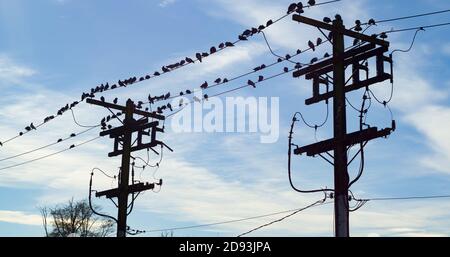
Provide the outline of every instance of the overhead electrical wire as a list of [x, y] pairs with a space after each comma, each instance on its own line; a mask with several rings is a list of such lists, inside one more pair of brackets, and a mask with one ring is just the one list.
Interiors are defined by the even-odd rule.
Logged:
[[[287, 17], [297, 10], [297, 5], [294, 9], [277, 19], [268, 21], [265, 25], [261, 25], [255, 32], [253, 27], [250, 31], [250, 34], [245, 35], [240, 35], [238, 41], [221, 43], [218, 49], [214, 47], [210, 48], [210, 53], [206, 54], [198, 52], [196, 58], [190, 59], [190, 61], [184, 60], [178, 63], [170, 65], [166, 65], [162, 67], [163, 72], [156, 72], [152, 75], [146, 75], [139, 78], [135, 77], [118, 81], [118, 86], [115, 84], [109, 85], [109, 83], [103, 84], [91, 89], [90, 93], [83, 93], [81, 100], [82, 103], [87, 98], [96, 96], [95, 94], [134, 84], [140, 82], [162, 75], [186, 66], [192, 63], [199, 62], [210, 55], [217, 53], [227, 48], [232, 47], [237, 43], [241, 41], [244, 41], [258, 32], [263, 30]], [[59, 110], [57, 115], [48, 116], [43, 122], [36, 126], [36, 129], [43, 125], [60, 116], [65, 112], [81, 102], [76, 101], [71, 104], [69, 109], [69, 104]], [[25, 135], [32, 130], [19, 132], [19, 134], [6, 140], [0, 141], [0, 146], [10, 142], [21, 136]], [[334, 0], [320, 3], [315, 3], [312, 5], [303, 6], [303, 8], [309, 8], [315, 6], [319, 6], [340, 1], [341, 0]], [[169, 66], [173, 66], [173, 68], [168, 68]]]

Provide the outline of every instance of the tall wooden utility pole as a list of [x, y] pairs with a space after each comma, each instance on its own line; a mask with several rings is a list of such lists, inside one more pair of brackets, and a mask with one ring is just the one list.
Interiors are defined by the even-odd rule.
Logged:
[[[337, 14], [334, 22], [330, 24], [298, 15], [294, 15], [293, 20], [318, 28], [329, 31], [333, 35], [329, 39], [333, 46], [333, 53], [332, 57], [293, 72], [294, 77], [304, 76], [309, 80], [313, 80], [313, 96], [304, 102], [308, 105], [333, 99], [333, 110], [334, 138], [295, 149], [293, 153], [299, 155], [305, 153], [310, 157], [334, 150], [334, 177], [335, 229], [336, 237], [349, 237], [349, 199], [348, 195], [349, 181], [347, 153], [348, 147], [380, 137], [384, 137], [390, 134], [393, 129], [389, 128], [379, 130], [373, 127], [347, 134], [346, 107], [346, 93], [378, 83], [392, 78], [392, 59], [383, 55], [388, 50], [389, 42], [379, 39], [374, 36], [368, 36], [345, 28], [341, 17]], [[377, 72], [376, 76], [364, 80], [360, 80], [359, 72], [362, 68], [359, 62], [376, 56], [376, 66]], [[326, 91], [321, 93], [320, 87], [323, 82], [322, 75], [328, 77], [331, 72], [333, 76], [333, 90], [329, 91], [327, 82]], [[349, 36], [362, 42], [360, 46], [355, 46], [352, 50], [345, 51], [345, 43], [344, 36]], [[353, 66], [352, 85], [346, 85], [345, 71], [348, 66]], [[384, 72], [384, 62], [391, 63], [391, 74]]]
[[[107, 155], [110, 157], [122, 155], [121, 164], [121, 171], [119, 175], [118, 188], [95, 193], [97, 197], [105, 196], [108, 198], [118, 197], [117, 233], [117, 237], [125, 237], [127, 233], [128, 200], [128, 195], [155, 188], [153, 183], [137, 183], [136, 185], [134, 180], [130, 186], [129, 183], [130, 162], [131, 152], [145, 149], [152, 149], [159, 144], [167, 147], [172, 151], [167, 145], [160, 141], [156, 140], [156, 132], [164, 132], [163, 129], [157, 127], [160, 123], [157, 121], [149, 122], [147, 118], [152, 118], [158, 120], [165, 120], [164, 116], [136, 109], [135, 104], [130, 99], [126, 102], [126, 106], [122, 106], [92, 99], [87, 99], [87, 103], [105, 107], [105, 108], [118, 110], [125, 114], [125, 118], [123, 121], [123, 126], [100, 132], [100, 136], [104, 136], [108, 135], [114, 139], [114, 151]], [[142, 143], [142, 135], [150, 136], [150, 143]], [[137, 146], [132, 145], [132, 137], [135, 132], [137, 133]], [[134, 114], [143, 116], [143, 118], [138, 120], [133, 119]], [[122, 149], [119, 149], [119, 144], [122, 144]], [[144, 130], [151, 129], [150, 133]]]

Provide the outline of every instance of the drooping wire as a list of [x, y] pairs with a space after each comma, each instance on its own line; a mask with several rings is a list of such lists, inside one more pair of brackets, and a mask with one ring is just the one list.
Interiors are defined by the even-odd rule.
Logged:
[[118, 222], [119, 221], [115, 218], [111, 216], [97, 212], [93, 206], [92, 203], [92, 192], [95, 190], [92, 190], [92, 183], [94, 172], [92, 171], [91, 173], [89, 187], [89, 196], [88, 198], [89, 206], [92, 212], [97, 215], [103, 217], [108, 218], [114, 220], [117, 224]]
[[241, 237], [245, 235], [249, 234], [255, 231], [271, 225], [275, 223], [280, 222], [300, 212], [313, 207], [325, 204], [325, 202], [327, 198], [325, 197], [324, 199], [317, 201], [303, 208], [297, 210], [288, 215], [285, 216], [281, 218], [262, 225], [257, 227], [253, 229], [243, 233], [237, 236], [237, 237]]
[[294, 184], [292, 180], [291, 169], [291, 157], [292, 147], [293, 131], [295, 123], [296, 122], [298, 121], [296, 117], [297, 112], [293, 117], [292, 121], [288, 139], [288, 175], [290, 186], [296, 191], [302, 193], [313, 193], [331, 191], [335, 191], [332, 189], [322, 189], [308, 190], [304, 190], [297, 188]]
[[77, 120], [75, 116], [74, 112], [72, 108], [70, 108], [70, 109], [72, 116], [74, 122], [77, 126], [85, 128], [93, 128], [101, 126], [99, 125], [92, 126], [84, 125], [80, 124]]

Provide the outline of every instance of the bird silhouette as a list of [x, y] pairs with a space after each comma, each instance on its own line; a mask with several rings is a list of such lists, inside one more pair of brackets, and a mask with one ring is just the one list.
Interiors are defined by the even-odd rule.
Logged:
[[198, 97], [194, 96], [193, 99], [196, 103], [197, 102], [201, 103], [201, 101]]
[[295, 6], [295, 9], [294, 10], [299, 14], [301, 14], [305, 12], [304, 10], [303, 12], [303, 4], [302, 2], [298, 2]]
[[113, 101], [114, 104], [117, 104], [118, 100], [118, 98], [115, 98]]
[[323, 20], [323, 22], [327, 23], [331, 23], [333, 21], [328, 17], [324, 17]]
[[222, 82], [223, 83], [228, 83], [230, 81], [226, 78], [224, 78]]
[[388, 37], [386, 33], [384, 32], [383, 31], [380, 35], [381, 40], [382, 39], [386, 39]]
[[179, 94], [181, 96], [185, 95], [183, 94], [185, 93], [181, 91]]
[[210, 54], [213, 54], [217, 52], [217, 50], [214, 46], [210, 48]]
[[312, 64], [318, 61], [318, 59], [319, 58], [315, 57], [311, 59], [310, 63]]
[[274, 23], [273, 22], [272, 20], [268, 20], [266, 24], [266, 27], [270, 26]]
[[30, 125], [30, 127], [31, 129], [36, 130], [36, 128], [32, 122]]
[[242, 41], [247, 41], [248, 40], [245, 36], [241, 35], [239, 35], [238, 39]]
[[376, 25], [376, 23], [374, 19], [369, 19], [368, 24], [369, 25], [374, 26], [372, 25]]
[[288, 53], [285, 57], [286, 60], [289, 60], [291, 57]]
[[318, 47], [321, 43], [322, 45], [323, 40], [322, 42], [322, 38], [318, 37], [320, 38], [317, 38], [316, 44]]
[[200, 53], [196, 53], [196, 57], [201, 63], [202, 61], [202, 55]]
[[303, 52], [299, 49], [297, 49], [296, 54], [298, 55], [302, 53]]
[[125, 84], [120, 80], [119, 79], [118, 83], [120, 87], [125, 87]]
[[314, 52], [315, 50], [315, 46], [313, 42], [312, 41], [308, 41], [308, 45]]
[[264, 25], [260, 25], [258, 28], [259, 31], [261, 31], [265, 29], [265, 26]]
[[234, 44], [230, 42], [226, 42], [225, 45], [227, 47], [233, 47], [234, 45]]
[[24, 133], [23, 132], [19, 132], [19, 136], [22, 136]]
[[358, 32], [363, 30], [361, 26], [361, 21], [360, 20], [356, 20], [355, 22], [356, 26], [355, 25], [354, 30]]
[[214, 82], [217, 84], [219, 84], [221, 82], [221, 78], [217, 78]]
[[194, 63], [194, 62], [191, 58], [187, 57], [186, 56], [185, 61], [188, 63]]
[[205, 89], [208, 87], [208, 83], [206, 80], [200, 87], [200, 88]]
[[288, 71], [289, 73], [289, 71], [288, 67], [284, 67], [283, 71], [287, 73]]
[[161, 68], [164, 73], [171, 71], [166, 67], [164, 66], [161, 67], [163, 68]]
[[69, 136], [71, 137], [75, 137], [76, 135], [77, 134], [73, 133]]
[[156, 76], [160, 76], [160, 73], [156, 71], [156, 73], [155, 71], [153, 75]]
[[329, 58], [330, 56], [327, 51], [324, 55], [324, 58]]
[[264, 78], [261, 74], [258, 79], [258, 82], [262, 82], [264, 79]]
[[278, 58], [277, 61], [278, 62], [282, 62], [284, 60], [282, 58]]
[[151, 78], [151, 76], [150, 75], [146, 75], [145, 78], [146, 80], [147, 78], [147, 80]]
[[191, 94], [193, 92], [190, 90], [186, 90], [186, 94]]
[[0, 142], [0, 146], [3, 146], [3, 144], [4, 143]]
[[299, 69], [303, 67], [302, 66], [301, 63], [296, 63], [295, 68], [295, 69]]
[[114, 83], [111, 87], [111, 89], [116, 89], [117, 87], [116, 83], [115, 85]]
[[31, 131], [31, 130], [30, 126], [26, 126], [28, 127], [25, 127], [26, 132], [27, 131]]
[[202, 57], [208, 57], [210, 55], [208, 53], [204, 52], [203, 54], [202, 52]]
[[246, 37], [250, 36], [252, 32], [250, 31], [252, 30], [247, 29], [241, 34]]
[[75, 148], [75, 145], [71, 145], [69, 149]]
[[222, 49], [226, 46], [225, 45], [224, 43], [220, 43], [218, 47], [221, 49]]
[[182, 97], [179, 102], [179, 106], [180, 108], [183, 104], [184, 100]]
[[209, 97], [207, 94], [204, 94], [203, 98], [207, 101]]
[[59, 143], [63, 141], [63, 139], [58, 139], [57, 142]]
[[259, 32], [257, 28], [252, 27], [251, 31], [252, 35], [253, 35]]
[[101, 99], [100, 100], [103, 102], [105, 102], [105, 98], [103, 96], [99, 98]]
[[257, 88], [256, 87], [255, 83], [251, 80], [248, 80], [247, 84], [253, 87], [253, 88]]
[[309, 0], [308, 3], [309, 6], [314, 6], [316, 3], [316, 1], [314, 0]]
[[166, 100], [170, 98], [170, 92], [169, 92], [165, 95], [164, 96], [164, 100]]
[[169, 102], [167, 105], [167, 108], [171, 111], [173, 111], [172, 106]]

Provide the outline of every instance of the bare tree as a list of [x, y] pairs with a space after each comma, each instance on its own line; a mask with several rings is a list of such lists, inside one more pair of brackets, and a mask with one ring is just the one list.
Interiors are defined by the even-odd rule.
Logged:
[[[110, 235], [113, 231], [115, 223], [111, 220], [95, 215], [90, 208], [87, 200], [83, 200], [76, 202], [72, 198], [68, 203], [56, 206], [52, 208], [46, 207], [41, 207], [40, 209], [43, 221], [43, 225], [47, 237], [63, 237], [74, 236], [74, 235], [82, 237], [105, 237]], [[50, 224], [51, 229], [47, 228]]]

